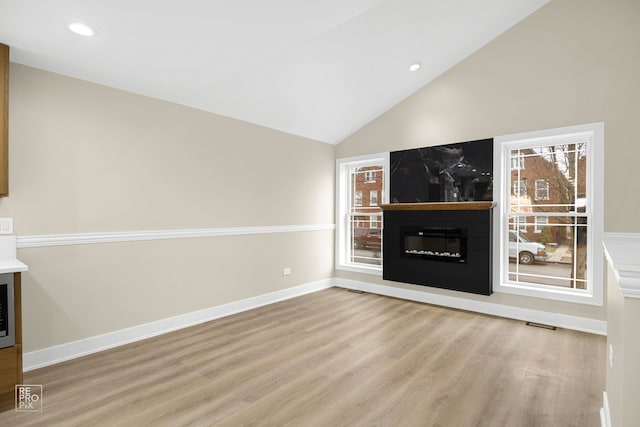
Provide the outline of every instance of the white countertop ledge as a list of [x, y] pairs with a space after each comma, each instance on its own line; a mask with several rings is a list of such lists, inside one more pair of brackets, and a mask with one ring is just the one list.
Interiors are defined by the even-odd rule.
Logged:
[[29, 271], [27, 266], [16, 258], [16, 236], [12, 235], [0, 235], [0, 274]]
[[623, 296], [631, 298], [640, 298], [640, 234], [636, 233], [604, 233], [603, 245], [606, 258], [609, 264], [615, 272], [618, 283]]
[[28, 266], [15, 258], [8, 258], [6, 259], [0, 259], [0, 274], [9, 273], [19, 272], [23, 272], [28, 271]]

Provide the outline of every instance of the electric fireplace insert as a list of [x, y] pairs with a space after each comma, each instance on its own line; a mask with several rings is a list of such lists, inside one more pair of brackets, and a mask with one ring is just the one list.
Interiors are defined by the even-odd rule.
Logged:
[[416, 257], [447, 262], [466, 263], [466, 229], [449, 227], [422, 227], [418, 229], [404, 230], [404, 238], [403, 255], [409, 257]]

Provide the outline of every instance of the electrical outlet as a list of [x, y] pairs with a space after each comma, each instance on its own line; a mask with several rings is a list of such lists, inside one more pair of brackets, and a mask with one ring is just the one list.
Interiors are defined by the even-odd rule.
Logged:
[[287, 267], [285, 268], [283, 268], [283, 275], [286, 276], [291, 274], [291, 268]]
[[0, 218], [0, 234], [13, 234], [13, 218]]

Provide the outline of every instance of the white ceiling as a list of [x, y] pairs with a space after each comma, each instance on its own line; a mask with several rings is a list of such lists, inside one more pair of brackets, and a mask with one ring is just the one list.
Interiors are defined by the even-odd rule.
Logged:
[[[189, 106], [329, 143], [339, 143], [351, 134], [545, 4], [548, 0], [130, 0], [0, 0], [0, 42], [11, 45], [11, 61], [128, 91]], [[91, 38], [77, 36], [67, 29], [68, 24], [76, 21], [84, 22], [97, 30], [97, 35]], [[407, 69], [413, 62], [421, 62], [422, 68], [415, 73]]]

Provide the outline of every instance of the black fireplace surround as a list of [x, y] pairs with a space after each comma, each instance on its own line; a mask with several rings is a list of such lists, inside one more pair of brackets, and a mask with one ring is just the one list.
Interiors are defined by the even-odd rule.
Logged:
[[[383, 278], [387, 280], [428, 286], [485, 295], [492, 295], [492, 212], [490, 208], [466, 210], [460, 209], [456, 206], [453, 210], [445, 208], [441, 209], [431, 207], [426, 210], [414, 209], [384, 209], [383, 252]], [[424, 205], [439, 205], [436, 203]]]

